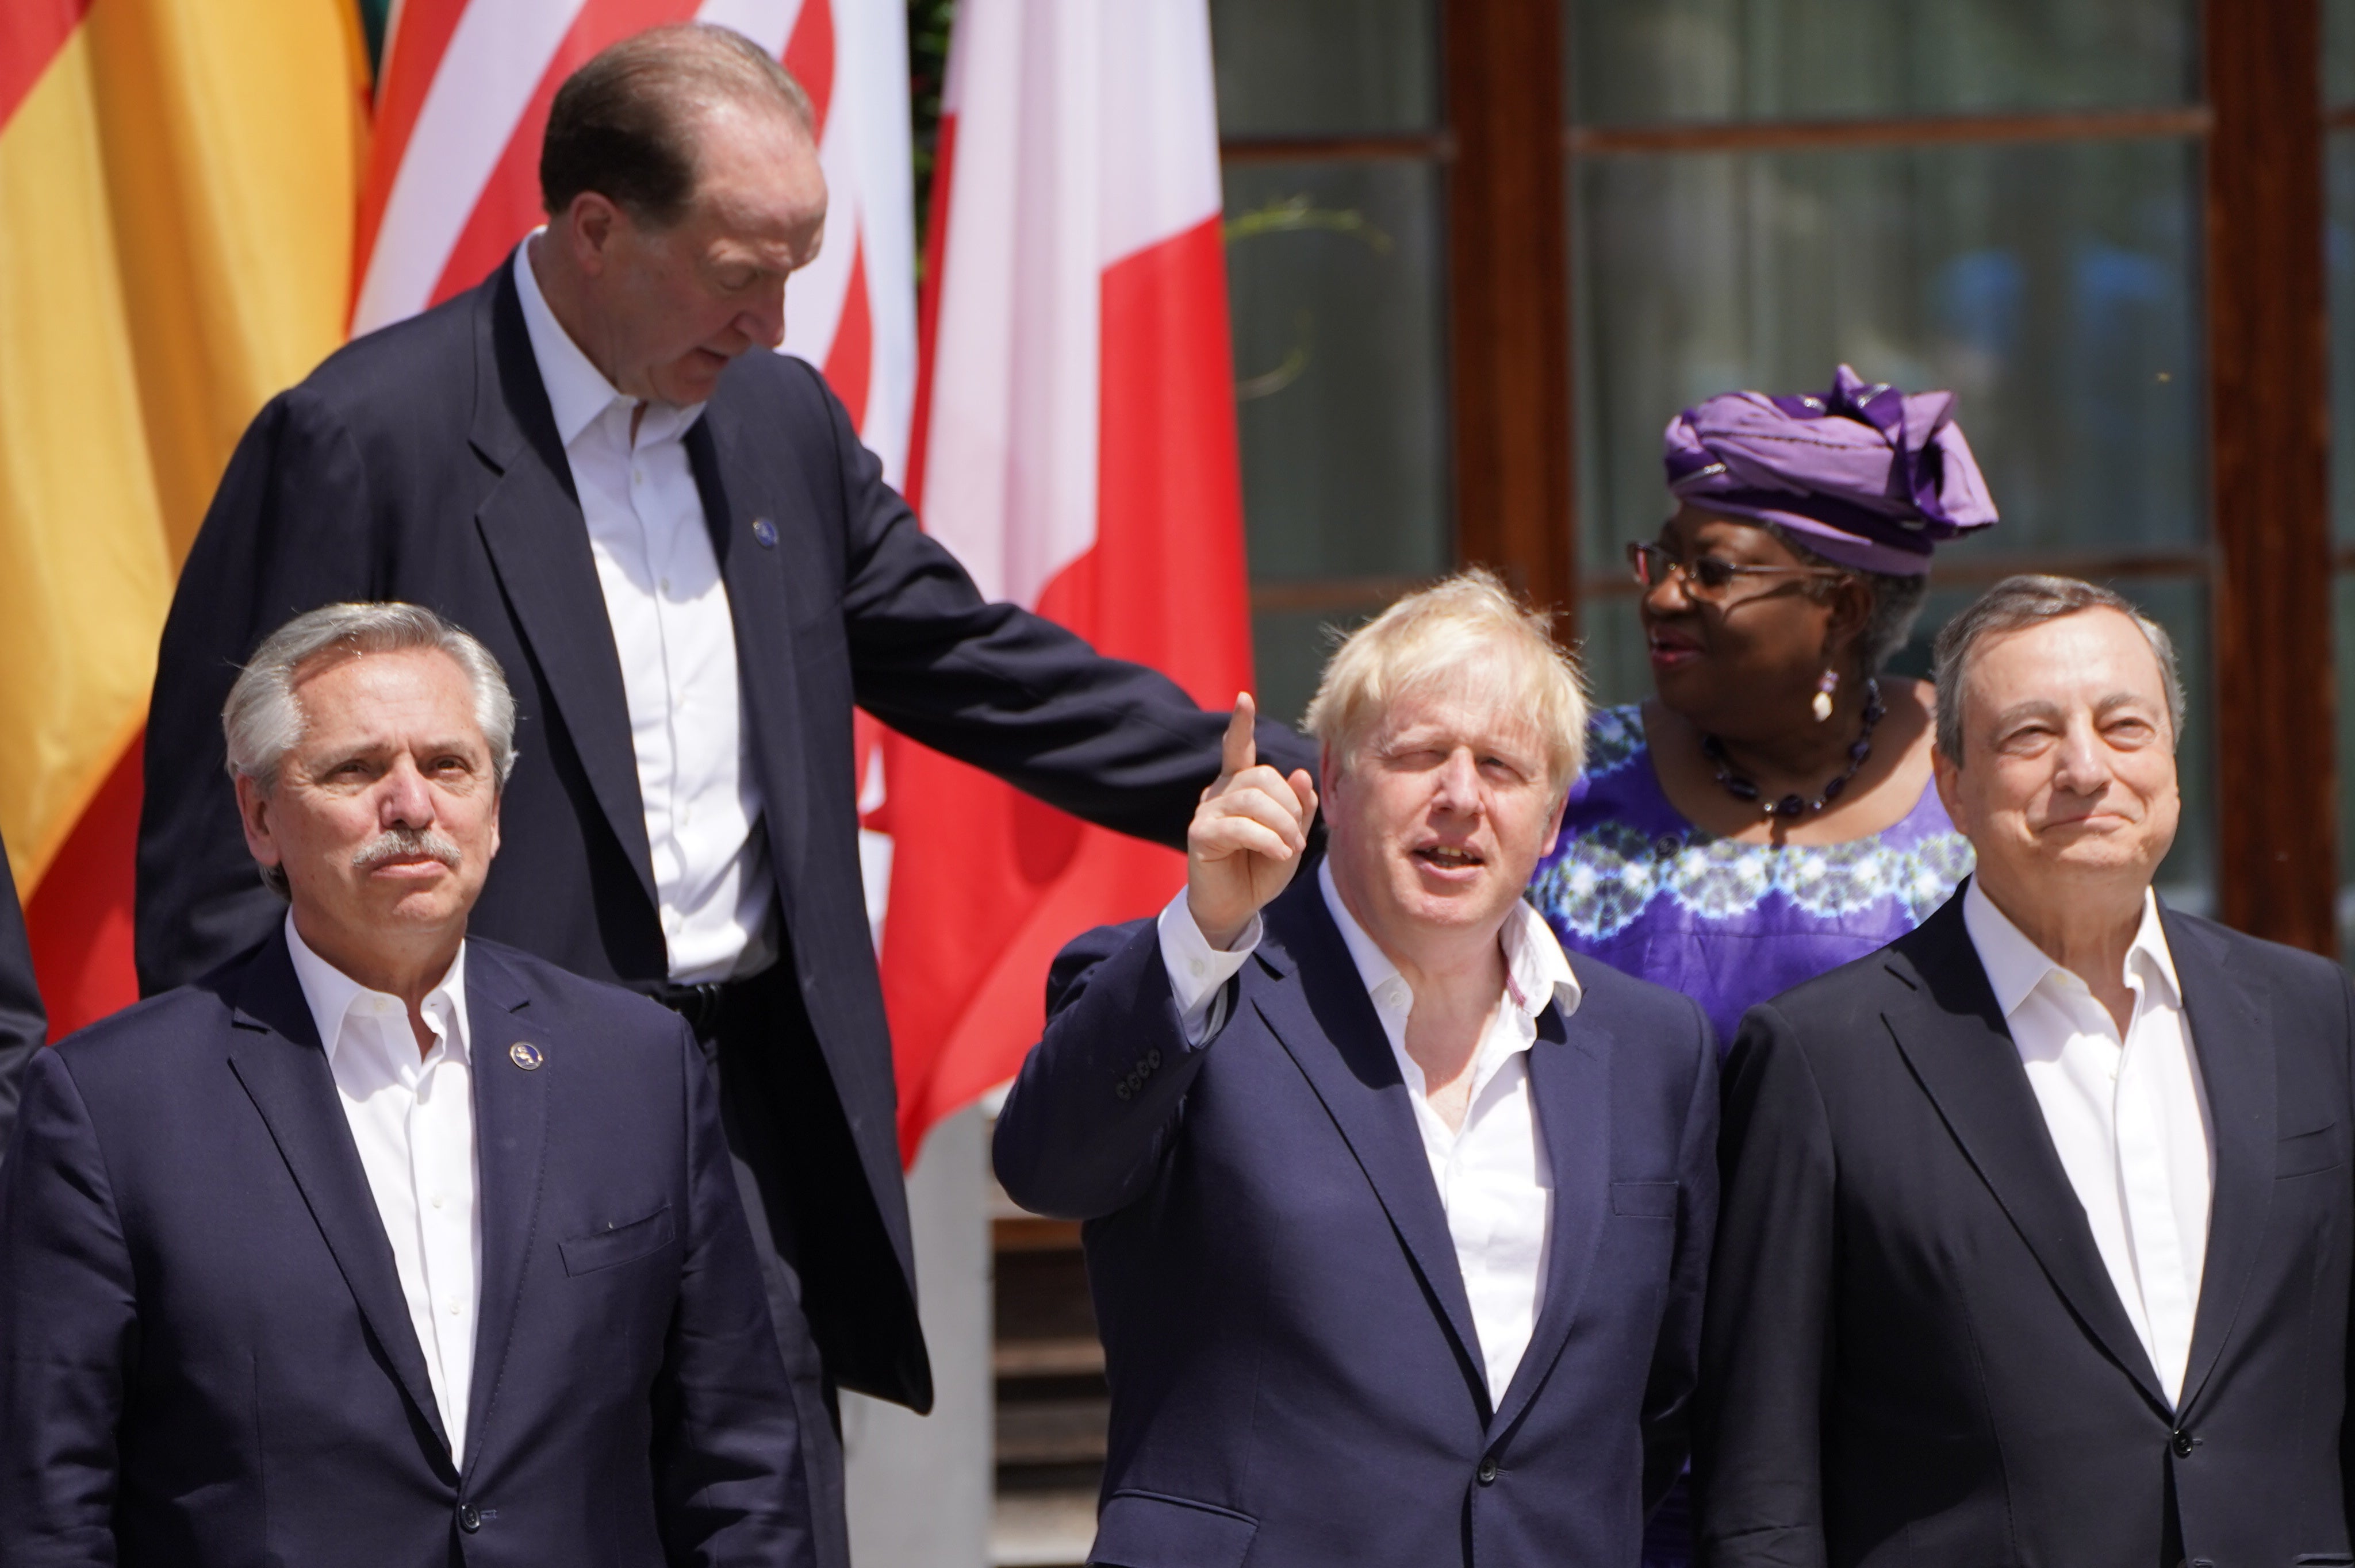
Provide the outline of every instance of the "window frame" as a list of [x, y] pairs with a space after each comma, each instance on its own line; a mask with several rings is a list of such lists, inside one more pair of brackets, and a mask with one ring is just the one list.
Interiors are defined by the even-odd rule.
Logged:
[[[2211, 0], [2200, 19], [2202, 102], [2176, 108], [1600, 127], [1569, 124], [1565, 69], [1529, 69], [1531, 61], [1567, 62], [1561, 0], [1440, 0], [1444, 128], [1425, 136], [1228, 139], [1224, 158], [1435, 159], [1445, 177], [1455, 543], [1459, 564], [1487, 564], [1575, 624], [1582, 607], [1634, 591], [1608, 577], [1580, 582], [1575, 475], [1570, 175], [1576, 160], [1633, 154], [1746, 152], [2161, 137], [2200, 144], [2211, 532], [2204, 547], [1989, 556], [1940, 575], [1945, 584], [1989, 582], [2014, 570], [2056, 571], [2094, 577], [2195, 580], [2207, 588], [2215, 711], [2216, 914], [2236, 928], [2328, 954], [2338, 951], [2338, 803], [2331, 613], [2336, 570], [2355, 571], [2355, 548], [2333, 550], [2330, 512], [2325, 154], [2328, 132], [2355, 128], [2355, 106], [2323, 111], [2321, 0]], [[1254, 609], [1340, 609], [1394, 596], [1411, 579], [1334, 578], [1258, 586]]]

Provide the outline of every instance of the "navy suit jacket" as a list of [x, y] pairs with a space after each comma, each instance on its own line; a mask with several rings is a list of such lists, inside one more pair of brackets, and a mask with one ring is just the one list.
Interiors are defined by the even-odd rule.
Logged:
[[6, 1147], [25, 1075], [46, 1034], [46, 1015], [35, 979], [23, 916], [4, 848], [0, 845], [0, 1151]]
[[[360, 1563], [393, 1568], [481, 1564], [796, 1564], [810, 1562], [794, 1416], [703, 1056], [678, 1019], [652, 1004], [479, 939], [469, 944], [467, 978], [482, 1235], [475, 1361], [464, 1463], [453, 1465], [384, 1230], [282, 935], [204, 981], [130, 1008], [43, 1053], [31, 1072], [12, 1154], [0, 1173], [0, 1560], [14, 1568]], [[517, 1042], [540, 1053], [530, 1071], [509, 1056]]]
[[[852, 724], [854, 702], [900, 731], [1103, 825], [1180, 844], [1200, 788], [1217, 773], [1222, 722], [1155, 672], [1099, 657], [1082, 641], [1018, 608], [985, 602], [954, 558], [922, 534], [818, 374], [801, 360], [755, 352], [730, 365], [686, 442], [732, 611], [749, 764], [760, 789], [786, 947], [775, 1060], [762, 1086], [798, 1168], [759, 1174], [828, 1370], [843, 1385], [928, 1408], [932, 1383], [916, 1311], [889, 1035], [860, 880]], [[503, 798], [501, 848], [471, 928], [591, 977], [645, 983], [669, 973], [620, 664], [577, 495], [531, 349], [509, 263], [442, 307], [355, 342], [261, 411], [234, 454], [180, 579], [163, 640], [146, 737], [136, 933], [143, 987], [182, 984], [262, 939], [280, 906], [255, 881], [223, 772], [219, 712], [237, 669], [262, 638], [293, 615], [333, 600], [401, 599], [430, 606], [481, 639], [502, 663], [518, 703], [520, 759]], [[1305, 740], [1273, 725], [1261, 737], [1270, 759], [1314, 767]]]
[[2206, 1258], [2179, 1412], [2171, 1408], [2115, 1292], [1964, 922], [1960, 892], [1919, 927], [1883, 948], [1750, 1010], [1726, 1068], [1723, 1208], [1707, 1325], [1695, 1473], [1702, 1562], [1774, 1568], [1929, 1563], [2145, 1568], [2159, 1561], [2169, 1506], [2179, 1511], [2183, 1558], [2217, 1568], [2350, 1563], [2347, 1418], [2355, 1166], [2355, 995], [2338, 964], [2161, 909], [2209, 1104], [2214, 1181]]
[[1267, 910], [1264, 938], [1238, 978], [1225, 1027], [1199, 1047], [1186, 1044], [1152, 923], [1098, 930], [1065, 949], [1050, 980], [1050, 1023], [1007, 1098], [996, 1132], [996, 1168], [1009, 1194], [1027, 1209], [1081, 1220], [1113, 1397], [1110, 1449], [1093, 1562], [1132, 1568], [1431, 1568], [1439, 1563], [1635, 1565], [1646, 1514], [1681, 1467], [1715, 1204], [1716, 1049], [1706, 1019], [1689, 1000], [1573, 958], [1584, 1000], [1569, 1019], [1548, 1007], [1528, 1067], [1555, 1182], [1545, 1294], [1534, 1334], [1510, 1385], [1492, 1405], [1451, 1234], [1401, 1077], [1371, 1002], [1317, 887], [1312, 863]]

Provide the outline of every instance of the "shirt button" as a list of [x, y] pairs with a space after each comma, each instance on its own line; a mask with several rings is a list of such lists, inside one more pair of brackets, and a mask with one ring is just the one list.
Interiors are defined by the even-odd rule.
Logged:
[[671, 591], [671, 580], [666, 576], [659, 579], [659, 587], [662, 593], [668, 595]]
[[461, 1301], [455, 1296], [445, 1298], [445, 1308], [451, 1315], [458, 1315], [462, 1309]]
[[443, 1209], [445, 1205], [445, 1196], [437, 1192], [430, 1198], [431, 1207], [438, 1211]]
[[1197, 976], [1203, 975], [1206, 966], [1202, 960], [1197, 959], [1190, 961], [1189, 965], [1191, 973]]
[[634, 469], [632, 476], [634, 484], [643, 484], [645, 477], [642, 470]]

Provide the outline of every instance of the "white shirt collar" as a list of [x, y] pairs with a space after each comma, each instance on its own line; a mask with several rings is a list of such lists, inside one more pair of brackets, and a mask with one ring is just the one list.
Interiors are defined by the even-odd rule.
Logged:
[[[364, 987], [314, 952], [300, 936], [290, 909], [285, 918], [284, 930], [292, 962], [331, 1065], [342, 1047], [347, 1016], [366, 999], [373, 1010], [387, 1001], [400, 1011], [405, 1022], [406, 1010], [398, 998]], [[421, 1010], [430, 1022], [441, 1023], [442, 1042], [452, 1056], [464, 1060], [467, 1054], [468, 1019], [465, 999], [465, 945], [464, 940], [442, 979], [428, 993]]]
[[[1966, 888], [1963, 911], [1965, 924], [2004, 1016], [2009, 1020], [2048, 977], [2069, 972], [2031, 941], [1982, 889], [1975, 875]], [[2146, 889], [2142, 917], [2124, 960], [2123, 978], [2132, 984], [2138, 963], [2145, 972], [2163, 982], [2174, 1001], [2180, 1003], [2179, 984], [2153, 890]]]
[[[529, 263], [529, 246], [546, 231], [543, 226], [517, 246], [512, 262], [527, 333], [561, 444], [569, 450], [587, 429], [617, 405], [626, 413], [637, 404], [613, 387], [552, 313]], [[682, 407], [649, 403], [639, 430], [640, 443], [681, 436], [702, 413], [703, 404]], [[628, 447], [627, 423], [622, 425], [622, 446]]]
[[[1518, 899], [1508, 912], [1499, 937], [1507, 965], [1507, 990], [1511, 1001], [1527, 1016], [1534, 1020], [1550, 1001], [1557, 1002], [1565, 1019], [1575, 1012], [1583, 991], [1551, 929], [1530, 906]], [[1320, 861], [1317, 873], [1320, 892], [1369, 993], [1375, 994], [1390, 980], [1403, 980], [1398, 969], [1348, 910], [1333, 881], [1328, 861]]]

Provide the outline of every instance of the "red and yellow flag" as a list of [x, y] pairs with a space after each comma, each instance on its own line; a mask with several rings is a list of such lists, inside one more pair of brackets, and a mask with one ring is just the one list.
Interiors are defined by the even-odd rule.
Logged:
[[137, 749], [162, 623], [176, 573], [236, 439], [267, 397], [297, 380], [342, 341], [349, 300], [355, 190], [365, 151], [367, 65], [351, 0], [0, 0], [0, 825], [27, 914], [54, 1037], [130, 1001], [132, 857], [139, 797]]

